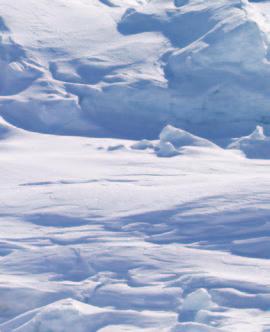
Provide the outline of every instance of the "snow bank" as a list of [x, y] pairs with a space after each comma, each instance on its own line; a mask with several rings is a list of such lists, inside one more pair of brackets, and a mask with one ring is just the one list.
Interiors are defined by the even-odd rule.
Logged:
[[[12, 331], [21, 332], [33, 332], [37, 331], [44, 332], [50, 331], [57, 332], [64, 332], [74, 330], [81, 332], [93, 332], [101, 330], [109, 326], [112, 330], [114, 325], [118, 325], [121, 331], [121, 325], [128, 325], [132, 327], [132, 331], [136, 331], [136, 327], [140, 328], [157, 326], [155, 323], [156, 318], [154, 314], [138, 313], [134, 311], [116, 310], [97, 307], [80, 302], [73, 299], [64, 299], [24, 314], [12, 320], [1, 325], [0, 326], [2, 332], [8, 332]], [[166, 321], [167, 316], [163, 314], [164, 321]], [[161, 316], [160, 324], [163, 325]]]
[[263, 128], [264, 127], [258, 126], [256, 128], [250, 135], [235, 139], [228, 147], [230, 149], [237, 149], [242, 151], [248, 158], [261, 159], [270, 159], [270, 137], [265, 136]]
[[[229, 1], [222, 0], [156, 1], [116, 0], [112, 1], [70, 2], [63, 8], [61, 0], [54, 1], [53, 6], [48, 6], [46, 1], [17, 1], [13, 7], [8, 0], [2, 0], [0, 7], [1, 16], [0, 33], [1, 42], [0, 51], [0, 114], [13, 123], [27, 129], [51, 133], [122, 137], [136, 139], [146, 138], [153, 139], [168, 122], [200, 136], [213, 139], [246, 135], [257, 123], [262, 123], [269, 130], [269, 96], [270, 68], [268, 59], [270, 35], [268, 25], [270, 6], [267, 2]], [[40, 88], [40, 78], [46, 87]], [[32, 10], [36, 12], [35, 16], [30, 14]]]

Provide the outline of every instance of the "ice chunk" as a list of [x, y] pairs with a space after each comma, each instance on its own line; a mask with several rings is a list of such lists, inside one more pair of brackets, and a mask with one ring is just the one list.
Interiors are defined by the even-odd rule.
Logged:
[[156, 152], [157, 156], [162, 157], [171, 157], [175, 156], [179, 154], [179, 151], [174, 147], [172, 143], [168, 142], [160, 141], [156, 148]]
[[182, 306], [182, 311], [198, 311], [202, 309], [208, 309], [214, 307], [214, 303], [213, 303], [210, 295], [205, 288], [201, 288], [191, 293], [186, 297]]
[[217, 147], [216, 145], [208, 140], [205, 139], [194, 135], [184, 130], [177, 128], [174, 127], [170, 125], [168, 125], [161, 131], [160, 136], [160, 141], [163, 142], [168, 142], [172, 144], [175, 148], [179, 148], [183, 146], [194, 146], [213, 147]]
[[119, 145], [113, 145], [108, 147], [107, 149], [108, 151], [112, 151], [121, 150], [125, 148], [126, 147], [122, 144], [117, 144]]
[[149, 148], [154, 148], [154, 146], [152, 142], [148, 140], [144, 139], [141, 140], [132, 145], [131, 148], [135, 150], [145, 150]]
[[249, 135], [248, 136], [244, 136], [234, 140], [228, 147], [230, 149], [237, 149], [243, 151], [245, 155], [249, 158], [262, 159], [269, 159], [270, 157], [270, 137], [265, 136], [264, 132], [263, 127], [259, 126], [257, 126], [255, 130]]
[[180, 148], [187, 146], [203, 147], [208, 148], [221, 149], [217, 145], [213, 143], [208, 140], [194, 135], [182, 129], [177, 128], [170, 125], [166, 125], [162, 130], [159, 136], [159, 141], [151, 141], [144, 139], [137, 142], [131, 146], [132, 149], [139, 150], [145, 150], [149, 148], [155, 150], [157, 156], [162, 157], [171, 157], [181, 154]]
[[264, 135], [264, 131], [263, 127], [259, 126], [256, 126], [256, 129], [254, 131], [249, 137], [254, 140], [263, 140], [267, 137]]

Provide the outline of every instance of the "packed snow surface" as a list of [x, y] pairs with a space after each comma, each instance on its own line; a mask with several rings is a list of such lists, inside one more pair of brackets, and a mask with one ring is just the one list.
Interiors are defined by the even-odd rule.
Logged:
[[270, 1], [227, 0], [0, 0], [0, 332], [270, 332], [270, 116], [270, 66], [269, 61]]

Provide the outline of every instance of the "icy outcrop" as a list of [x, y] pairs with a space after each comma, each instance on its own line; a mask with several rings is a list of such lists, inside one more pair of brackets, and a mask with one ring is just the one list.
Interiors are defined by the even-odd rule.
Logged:
[[207, 291], [206, 289], [201, 288], [187, 295], [182, 306], [181, 310], [183, 311], [187, 311], [196, 312], [203, 309], [209, 309], [215, 307], [215, 305], [212, 300], [210, 295]]
[[180, 154], [180, 152], [176, 149], [172, 143], [164, 141], [160, 141], [160, 142], [156, 147], [156, 155], [159, 157], [172, 157]]
[[264, 127], [258, 126], [256, 128], [250, 135], [235, 139], [228, 147], [230, 149], [237, 149], [243, 151], [245, 155], [249, 158], [264, 159], [270, 159], [270, 137], [265, 136], [263, 128]]
[[[116, 98], [120, 99], [126, 113], [133, 119], [129, 126], [130, 135], [138, 137], [144, 128], [149, 137], [155, 136], [158, 129], [166, 123], [170, 123], [203, 136], [214, 137], [231, 137], [251, 129], [255, 122], [261, 122], [268, 123], [268, 85], [270, 74], [268, 60], [268, 32], [259, 9], [254, 5], [244, 1], [190, 1], [183, 7], [173, 8], [172, 3], [168, 1], [163, 3], [157, 2], [150, 2], [141, 8], [130, 9], [126, 11], [118, 25], [118, 31], [126, 36], [137, 36], [149, 33], [157, 33], [165, 36], [172, 46], [160, 56], [163, 72], [166, 84], [149, 79], [143, 83], [140, 79], [135, 76], [136, 82], [106, 87], [106, 93], [102, 93], [104, 99], [100, 103], [101, 114], [109, 112], [109, 100], [119, 108]], [[125, 116], [110, 106], [120, 123], [125, 122]], [[90, 104], [84, 104], [86, 111], [93, 112]], [[111, 130], [116, 131], [115, 121], [110, 126]], [[94, 96], [95, 100], [102, 97]]]
[[159, 136], [161, 142], [167, 142], [172, 143], [174, 147], [179, 148], [180, 148], [184, 146], [199, 146], [204, 147], [217, 148], [217, 145], [216, 145], [208, 140], [194, 135], [184, 130], [168, 125], [161, 132]]
[[210, 148], [219, 148], [218, 146], [208, 140], [194, 135], [184, 130], [174, 127], [168, 124], [161, 132], [159, 136], [160, 137], [160, 141], [155, 147], [156, 152], [157, 156], [162, 157], [172, 157], [180, 154], [180, 149], [186, 146], [190, 146]]
[[154, 151], [158, 157], [173, 157], [181, 154], [181, 149], [184, 147], [197, 147], [211, 149], [220, 149], [217, 145], [206, 139], [199, 137], [188, 132], [182, 129], [177, 128], [170, 125], [166, 125], [162, 130], [159, 135], [159, 140], [154, 141], [150, 141], [145, 139], [139, 141], [131, 145], [131, 149], [136, 150], [144, 150], [149, 149]]

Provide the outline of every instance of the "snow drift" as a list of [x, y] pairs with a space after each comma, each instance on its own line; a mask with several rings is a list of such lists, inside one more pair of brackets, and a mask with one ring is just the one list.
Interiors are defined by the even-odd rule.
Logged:
[[212, 149], [219, 149], [219, 147], [213, 143], [208, 140], [194, 135], [184, 130], [168, 125], [164, 127], [159, 135], [159, 140], [151, 141], [144, 139], [135, 143], [131, 145], [131, 149], [138, 150], [154, 150], [157, 156], [162, 157], [171, 157], [176, 156], [180, 154], [183, 147], [198, 147]]
[[[152, 1], [122, 0], [78, 2], [67, 2], [64, 7], [61, 0], [56, 1], [48, 6], [46, 1], [14, 0], [12, 7], [9, 0], [2, 0], [0, 6], [1, 17], [0, 26], [0, 63], [2, 69], [0, 75], [0, 112], [3, 117], [17, 126], [41, 132], [134, 138], [155, 138], [163, 127], [169, 123], [201, 136], [215, 139], [247, 135], [257, 124], [262, 125], [269, 131], [269, 88], [270, 78], [269, 51], [269, 29], [270, 6], [267, 1], [227, 0]], [[37, 15], [30, 15], [33, 9]]]
[[[125, 331], [129, 327], [131, 332], [131, 328], [143, 331], [143, 328], [157, 326], [156, 322], [157, 318], [154, 314], [144, 313], [140, 313], [133, 311], [123, 311], [96, 307], [71, 299], [65, 299], [53, 303], [47, 306], [28, 312], [9, 322], [1, 325], [1, 331], [6, 332], [12, 331], [21, 332], [33, 332], [37, 331], [44, 332], [50, 331], [57, 332], [61, 332], [70, 331], [71, 328], [79, 332], [87, 332], [104, 331], [109, 324], [111, 330], [115, 324], [115, 331]], [[170, 320], [170, 316], [162, 315], [159, 320], [161, 328], [165, 322]]]

